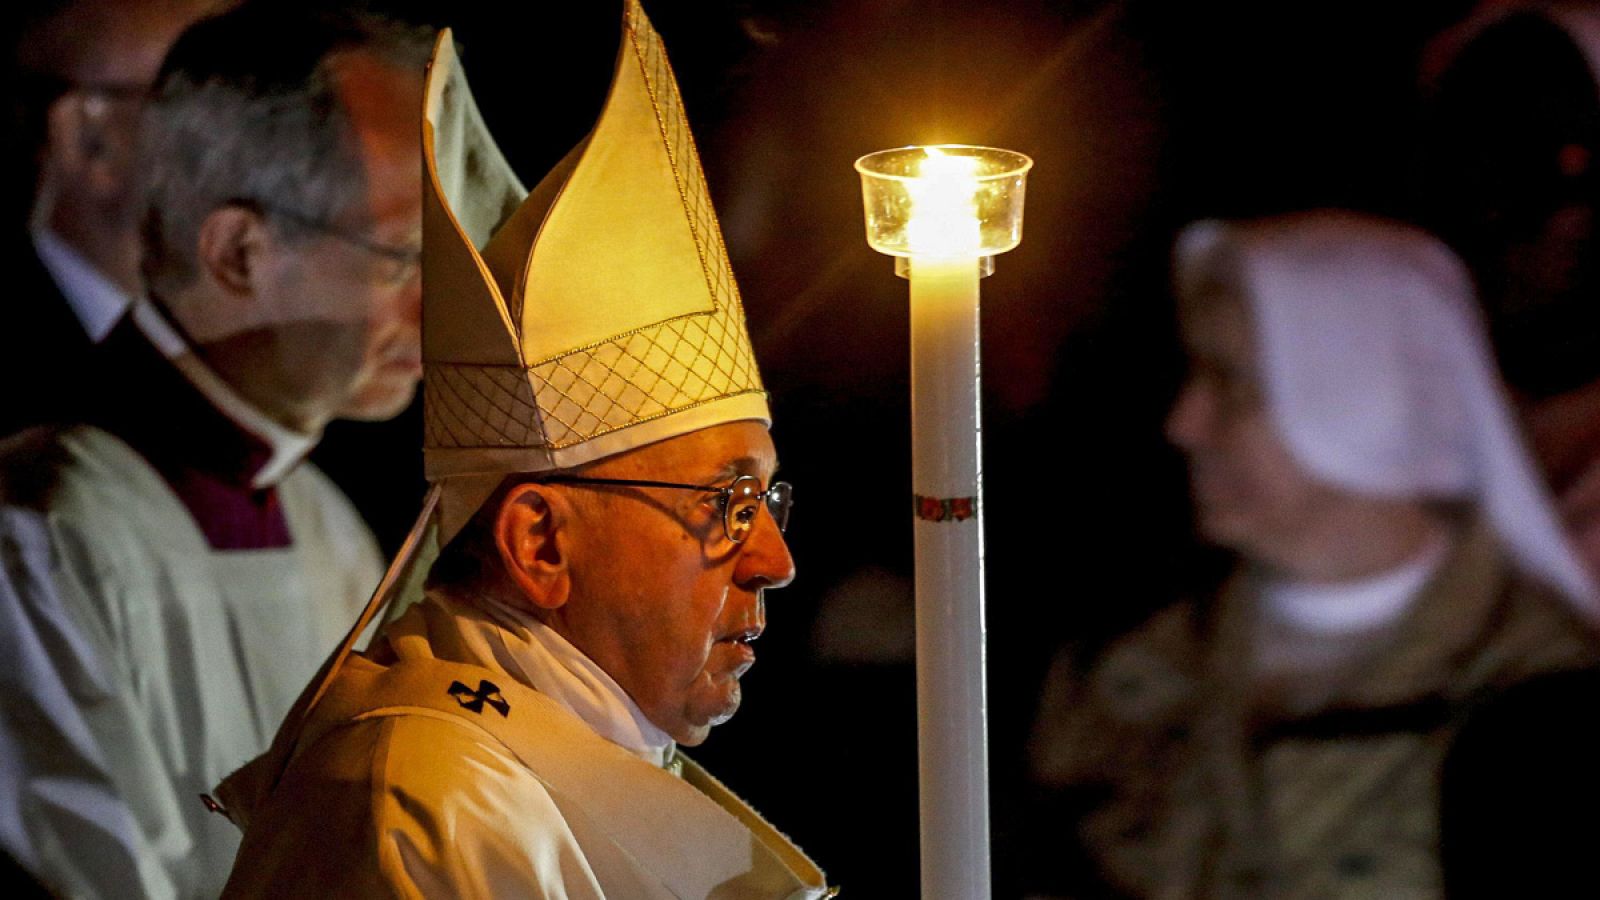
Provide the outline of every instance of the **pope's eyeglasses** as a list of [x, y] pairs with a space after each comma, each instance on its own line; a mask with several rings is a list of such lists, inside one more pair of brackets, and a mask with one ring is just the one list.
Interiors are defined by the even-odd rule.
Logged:
[[792, 506], [792, 485], [779, 480], [762, 491], [760, 479], [752, 475], [742, 475], [726, 486], [686, 484], [645, 480], [594, 478], [575, 476], [553, 476], [536, 480], [540, 483], [660, 488], [696, 491], [720, 495], [718, 504], [726, 537], [734, 543], [744, 543], [753, 529], [761, 507], [765, 505], [781, 533], [785, 531]]

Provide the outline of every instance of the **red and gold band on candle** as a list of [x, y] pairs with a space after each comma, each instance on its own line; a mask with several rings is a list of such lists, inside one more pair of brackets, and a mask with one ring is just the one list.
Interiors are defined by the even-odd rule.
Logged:
[[975, 517], [978, 499], [974, 497], [939, 498], [914, 495], [914, 515], [919, 519], [936, 522], [945, 521], [961, 521]]

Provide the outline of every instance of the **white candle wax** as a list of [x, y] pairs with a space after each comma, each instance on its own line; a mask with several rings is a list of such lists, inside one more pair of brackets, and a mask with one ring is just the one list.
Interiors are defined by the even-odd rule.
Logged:
[[979, 413], [978, 258], [916, 258], [910, 266], [913, 442], [913, 488], [918, 497], [918, 516], [914, 525], [916, 560], [916, 657], [919, 724], [922, 894], [927, 897], [985, 900], [990, 897], [985, 664]]
[[913, 486], [916, 496], [916, 625], [923, 896], [954, 900], [986, 900], [990, 897], [985, 660], [978, 321], [980, 262], [988, 272], [993, 256], [1009, 251], [1020, 242], [1024, 179], [1033, 161], [1013, 151], [951, 144], [880, 151], [858, 158], [869, 246], [897, 258], [896, 273], [910, 275], [911, 290], [913, 429]]

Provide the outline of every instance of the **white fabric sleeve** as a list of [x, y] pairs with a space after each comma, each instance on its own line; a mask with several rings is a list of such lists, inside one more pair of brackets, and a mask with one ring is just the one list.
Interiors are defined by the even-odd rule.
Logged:
[[[0, 732], [0, 839], [17, 860], [53, 889], [69, 897], [168, 898], [179, 894], [167, 864], [179, 861], [188, 848], [187, 833], [172, 794], [170, 778], [141, 725], [128, 690], [132, 677], [106, 638], [68, 610], [97, 579], [94, 572], [74, 572], [74, 564], [88, 564], [84, 556], [63, 548], [43, 514], [18, 507], [0, 507]], [[126, 793], [131, 781], [144, 808], [136, 815]]]

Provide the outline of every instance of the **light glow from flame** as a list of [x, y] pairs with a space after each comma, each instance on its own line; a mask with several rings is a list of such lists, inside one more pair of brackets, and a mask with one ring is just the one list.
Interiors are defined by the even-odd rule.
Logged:
[[974, 156], [944, 153], [939, 147], [928, 147], [915, 177], [907, 180], [906, 189], [912, 202], [906, 235], [912, 255], [934, 258], [975, 258], [981, 255], [981, 234], [978, 201], [980, 160]]

